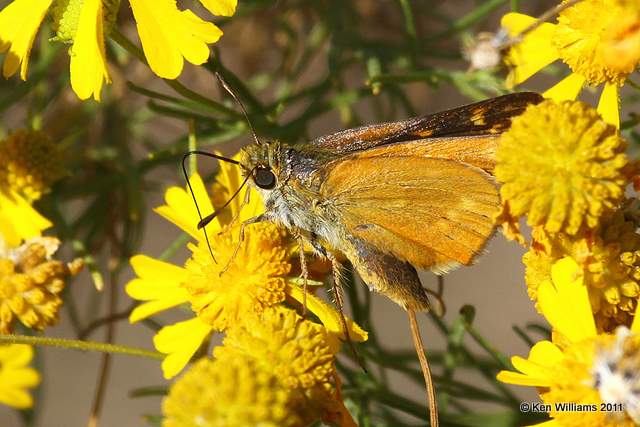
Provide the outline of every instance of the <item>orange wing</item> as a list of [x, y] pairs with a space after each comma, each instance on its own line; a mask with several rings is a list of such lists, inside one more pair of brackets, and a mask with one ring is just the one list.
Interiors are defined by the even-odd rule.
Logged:
[[480, 168], [453, 160], [392, 152], [386, 147], [379, 147], [344, 158], [333, 163], [320, 190], [327, 203], [334, 206], [349, 234], [417, 267], [443, 272], [458, 264], [468, 265], [483, 248], [494, 229], [493, 216], [499, 208], [499, 197], [497, 188], [492, 178]]
[[500, 135], [478, 135], [476, 136], [469, 136], [434, 138], [428, 138], [381, 146], [376, 148], [363, 151], [358, 153], [358, 158], [367, 157], [385, 157], [402, 156], [430, 157], [453, 160], [477, 167], [491, 173], [495, 167], [495, 157]]

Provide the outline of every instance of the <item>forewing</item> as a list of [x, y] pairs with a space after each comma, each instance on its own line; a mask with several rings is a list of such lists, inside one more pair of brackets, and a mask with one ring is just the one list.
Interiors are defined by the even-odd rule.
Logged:
[[357, 153], [358, 158], [371, 157], [397, 157], [401, 156], [428, 157], [453, 160], [477, 167], [491, 173], [495, 166], [495, 155], [500, 135], [478, 135], [474, 136], [427, 138], [384, 145], [366, 150]]
[[528, 105], [540, 103], [542, 98], [539, 94], [531, 92], [522, 92], [502, 96], [430, 115], [401, 121], [370, 125], [343, 131], [317, 138], [310, 143], [314, 146], [333, 150], [337, 153], [344, 153], [355, 152], [389, 144], [429, 138], [470, 136], [499, 134], [508, 128], [512, 118], [522, 113]]
[[492, 179], [487, 173], [476, 167], [447, 159], [410, 156], [366, 156], [358, 154], [333, 163], [321, 188], [321, 194], [326, 203], [334, 208], [349, 235], [362, 239], [380, 249], [410, 263], [416, 267], [442, 272], [458, 264], [468, 265], [483, 248], [493, 231], [494, 225], [492, 218], [499, 206], [498, 190]]

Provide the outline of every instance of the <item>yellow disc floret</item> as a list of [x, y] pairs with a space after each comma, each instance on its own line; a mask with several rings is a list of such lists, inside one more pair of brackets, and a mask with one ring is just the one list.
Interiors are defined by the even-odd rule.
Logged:
[[5, 187], [23, 196], [30, 201], [36, 200], [49, 190], [51, 184], [63, 176], [64, 170], [62, 166], [62, 156], [58, 146], [44, 133], [39, 131], [19, 130], [9, 135], [5, 140], [0, 141], [0, 188]]
[[511, 128], [502, 135], [497, 153], [496, 177], [502, 183], [501, 196], [515, 218], [526, 214], [529, 225], [542, 226], [549, 232], [563, 231], [570, 235], [578, 232], [583, 225], [589, 228], [596, 227], [601, 216], [616, 207], [622, 199], [627, 181], [624, 169], [628, 162], [625, 154], [626, 142], [620, 136], [615, 127], [602, 121], [597, 112], [584, 103], [573, 101], [566, 101], [558, 104], [550, 99], [539, 104], [531, 106], [520, 116], [513, 120]]
[[593, 232], [572, 236], [563, 233], [549, 234], [538, 228], [534, 230], [532, 249], [524, 255], [523, 261], [526, 266], [525, 276], [530, 296], [533, 300], [537, 300], [537, 290], [539, 285], [550, 278], [552, 264], [566, 256], [570, 256], [582, 269], [597, 327], [601, 331], [613, 331], [617, 325], [630, 325], [640, 296], [640, 236], [636, 231], [636, 223], [625, 218], [625, 210], [621, 209], [604, 217], [601, 226]]
[[297, 392], [307, 404], [307, 411], [315, 417], [325, 420], [350, 420], [350, 416], [346, 410], [339, 395], [339, 386], [335, 384], [336, 372], [334, 362], [334, 353], [329, 344], [326, 330], [323, 326], [304, 319], [293, 310], [280, 306], [266, 309], [260, 316], [253, 316], [251, 320], [229, 330], [223, 342], [224, 346], [216, 347], [214, 354], [219, 361], [226, 361], [247, 357], [259, 362], [267, 371], [277, 372], [280, 384], [286, 388]]
[[219, 330], [225, 330], [230, 326], [241, 322], [250, 314], [259, 314], [266, 308], [284, 301], [286, 284], [285, 277], [291, 269], [285, 231], [271, 223], [263, 222], [248, 226], [245, 230], [243, 240], [238, 247], [238, 232], [233, 230], [220, 235], [213, 249], [216, 259], [214, 263], [205, 241], [196, 246], [192, 245], [193, 256], [186, 264], [188, 277], [184, 284], [191, 297], [192, 308], [204, 322]]
[[247, 326], [231, 329], [224, 341], [224, 346], [216, 348], [215, 353], [216, 357], [223, 358], [241, 354], [248, 355], [269, 365], [274, 371], [279, 373], [279, 378], [287, 387], [304, 390], [310, 390], [317, 388], [328, 391], [332, 388], [331, 381], [334, 370], [333, 361], [333, 355], [328, 344], [326, 332], [321, 325], [302, 319], [295, 311], [279, 306], [266, 311]]
[[241, 427], [250, 426], [273, 427], [298, 427], [308, 425], [309, 414], [304, 409], [303, 401], [296, 396], [295, 392], [279, 384], [277, 371], [263, 369], [256, 360], [246, 357], [238, 357], [224, 362], [205, 359], [200, 360], [180, 379], [175, 382], [163, 402], [163, 427]]

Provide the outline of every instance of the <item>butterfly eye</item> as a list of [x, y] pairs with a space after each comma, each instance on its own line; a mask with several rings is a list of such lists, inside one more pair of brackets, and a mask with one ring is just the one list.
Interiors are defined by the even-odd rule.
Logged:
[[254, 175], [254, 180], [257, 186], [263, 189], [269, 190], [274, 188], [276, 183], [276, 177], [272, 170], [267, 168], [258, 168]]

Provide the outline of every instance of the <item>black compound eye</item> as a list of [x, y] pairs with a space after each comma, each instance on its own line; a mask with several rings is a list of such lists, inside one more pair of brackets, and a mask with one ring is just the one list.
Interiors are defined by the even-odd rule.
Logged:
[[276, 182], [276, 177], [272, 170], [267, 168], [259, 168], [255, 171], [254, 178], [255, 182], [257, 186], [263, 189], [274, 189]]

